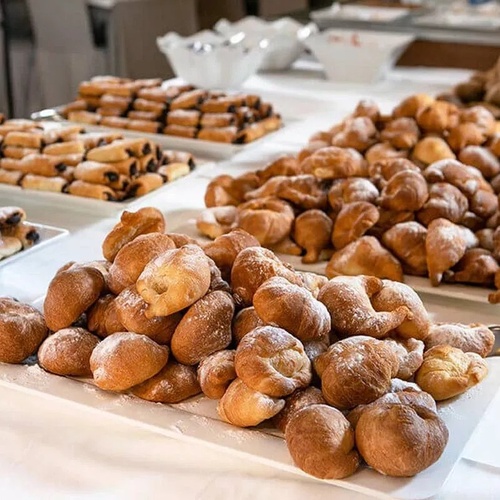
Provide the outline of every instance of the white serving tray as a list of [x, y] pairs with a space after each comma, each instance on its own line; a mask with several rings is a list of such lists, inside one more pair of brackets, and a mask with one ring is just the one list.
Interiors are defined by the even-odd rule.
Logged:
[[[283, 439], [270, 429], [241, 429], [222, 422], [216, 416], [216, 402], [200, 396], [178, 405], [155, 404], [124, 394], [118, 394], [101, 391], [91, 384], [52, 375], [45, 372], [38, 366], [0, 364], [0, 385], [49, 400], [58, 399], [77, 409], [84, 409], [95, 414], [106, 415], [126, 421], [132, 425], [176, 439], [204, 446], [250, 460], [315, 481], [320, 481], [304, 473], [294, 466]], [[330, 484], [379, 498], [421, 499], [428, 498], [438, 493], [459, 459], [467, 442], [498, 391], [498, 382], [500, 375], [500, 363], [489, 363], [490, 373], [486, 379], [463, 396], [439, 405], [439, 413], [446, 423], [450, 434], [449, 442], [440, 460], [432, 466], [413, 478], [395, 478], [387, 477], [365, 467], [349, 478], [342, 480], [322, 481]]]
[[[428, 278], [405, 275], [404, 279], [406, 283], [419, 293], [456, 299], [488, 304], [488, 296], [493, 290], [485, 288], [460, 284], [441, 284], [437, 287], [433, 287]], [[173, 232], [177, 232], [184, 233], [198, 240], [208, 242], [209, 240], [200, 235], [196, 227], [196, 221], [193, 217], [194, 210], [181, 210], [174, 213], [166, 213], [165, 216]], [[300, 271], [314, 272], [315, 274], [325, 275], [327, 262], [325, 261], [312, 264], [302, 264], [301, 257], [282, 254], [277, 254], [281, 260], [290, 264], [296, 269]]]
[[30, 256], [38, 250], [52, 244], [61, 238], [68, 235], [70, 233], [65, 229], [39, 224], [29, 223], [37, 229], [40, 235], [40, 238], [38, 242], [30, 248], [22, 250], [11, 256], [0, 260], [0, 268], [16, 261]]

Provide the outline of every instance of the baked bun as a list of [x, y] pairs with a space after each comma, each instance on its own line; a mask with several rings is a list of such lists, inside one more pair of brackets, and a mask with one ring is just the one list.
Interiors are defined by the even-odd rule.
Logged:
[[349, 410], [361, 404], [370, 403], [389, 391], [392, 378], [399, 372], [399, 360], [393, 350], [383, 341], [364, 336], [357, 336], [337, 342], [315, 360], [315, 367], [321, 378], [323, 395], [328, 404], [342, 410]]
[[417, 211], [422, 208], [429, 196], [428, 186], [426, 181], [421, 173], [409, 170], [405, 170], [395, 174], [388, 180], [381, 193], [379, 204], [383, 209], [398, 211]]
[[363, 201], [344, 204], [337, 216], [334, 224], [332, 236], [332, 243], [336, 249], [340, 249], [357, 240], [363, 236], [366, 232], [376, 224], [379, 218], [379, 211], [373, 204]]
[[105, 287], [105, 280], [102, 273], [94, 267], [90, 267], [73, 263], [69, 263], [59, 269], [49, 285], [44, 303], [44, 312], [46, 324], [51, 330], [56, 331], [70, 326], [99, 298]]
[[232, 267], [237, 256], [243, 249], [250, 247], [257, 247], [261, 245], [256, 238], [242, 229], [236, 229], [228, 233], [220, 236], [213, 241], [207, 244], [204, 248], [206, 255], [212, 259], [220, 270], [223, 278], [227, 281], [230, 279]]
[[103, 255], [108, 261], [112, 262], [119, 251], [122, 247], [140, 235], [155, 232], [163, 233], [165, 230], [165, 221], [163, 215], [158, 209], [151, 207], [140, 208], [137, 212], [132, 212], [124, 211], [121, 216], [120, 221], [105, 238], [102, 245]]
[[396, 376], [400, 379], [405, 380], [410, 380], [423, 363], [424, 343], [420, 340], [413, 338], [402, 339], [394, 338], [388, 338], [383, 341], [394, 351], [399, 361], [399, 369]]
[[254, 306], [248, 307], [241, 310], [236, 314], [233, 320], [232, 331], [234, 339], [237, 346], [241, 340], [244, 336], [255, 328], [262, 326], [265, 324], [259, 317], [256, 312]]
[[420, 93], [422, 94], [416, 94], [409, 97], [400, 102], [393, 110], [392, 114], [394, 118], [398, 118], [405, 117], [415, 118], [419, 112], [421, 110], [425, 108], [436, 101], [431, 95]]
[[365, 177], [367, 172], [366, 162], [361, 154], [354, 149], [333, 146], [320, 149], [309, 156], [301, 164], [301, 171], [306, 174], [311, 174], [321, 179], [335, 179], [351, 177]]
[[62, 376], [91, 377], [92, 373], [90, 366], [90, 358], [93, 351], [99, 342], [99, 338], [83, 328], [66, 328], [51, 335], [43, 342], [38, 351], [38, 359], [40, 366], [49, 372]]
[[0, 362], [7, 363], [20, 363], [28, 357], [35, 353], [41, 343], [47, 336], [48, 330], [42, 315], [38, 310], [27, 304], [20, 303], [13, 299], [5, 297], [0, 297]]
[[236, 301], [243, 306], [248, 306], [252, 305], [253, 296], [259, 287], [270, 278], [275, 276], [279, 276], [283, 277], [294, 284], [303, 285], [303, 280], [290, 266], [283, 262], [271, 251], [267, 249], [259, 247], [250, 247], [241, 251], [235, 259], [231, 274], [231, 282]]
[[112, 334], [126, 330], [126, 329], [119, 319], [114, 295], [110, 294], [107, 294], [100, 297], [87, 312], [87, 328], [93, 333], [99, 337], [103, 338]]
[[193, 245], [202, 246], [199, 241], [198, 241], [191, 237], [187, 235], [179, 233], [165, 233], [173, 242], [174, 243], [176, 248], [179, 248], [185, 245]]
[[311, 364], [304, 351], [302, 344], [294, 337], [282, 329], [269, 326], [264, 326], [255, 329], [243, 337], [237, 348], [235, 358], [235, 367], [237, 375], [248, 387], [273, 397], [281, 397], [291, 394], [297, 389], [308, 386], [312, 377]]
[[201, 234], [213, 239], [229, 232], [237, 227], [239, 223], [239, 214], [238, 209], [234, 206], [229, 205], [227, 206], [220, 206], [207, 208], [200, 213], [196, 220], [196, 227]]
[[287, 446], [295, 464], [305, 472], [321, 479], [341, 479], [352, 475], [359, 467], [360, 459], [355, 447], [354, 432], [350, 424], [340, 411], [323, 404], [314, 404], [304, 408], [293, 415], [286, 427], [285, 438]]
[[222, 398], [230, 383], [237, 378], [234, 365], [235, 350], [223, 350], [214, 353], [204, 358], [200, 363], [197, 370], [198, 381], [202, 391], [206, 396], [212, 399], [218, 399]]
[[320, 258], [321, 252], [329, 246], [333, 227], [333, 220], [321, 210], [312, 209], [304, 212], [295, 219], [293, 233], [293, 238], [299, 246], [305, 249], [306, 253], [302, 258], [302, 263], [316, 263]]
[[439, 137], [431, 136], [427, 136], [420, 140], [415, 146], [411, 155], [411, 159], [417, 163], [425, 166], [444, 159], [456, 159], [455, 155], [448, 145], [445, 140]]
[[456, 187], [451, 184], [444, 182], [438, 182], [430, 186], [429, 197], [427, 201], [417, 215], [418, 221], [427, 226], [434, 220], [440, 218], [444, 218], [454, 223], [458, 223], [462, 220], [468, 209], [469, 204], [466, 196]]
[[158, 373], [166, 365], [169, 355], [168, 347], [158, 345], [147, 336], [129, 332], [120, 332], [109, 336], [99, 343], [93, 351], [90, 360], [90, 365], [93, 375], [95, 384], [101, 389], [113, 391], [123, 391], [141, 383]]
[[217, 409], [220, 416], [223, 420], [233, 425], [240, 427], [246, 427], [255, 426], [277, 414], [284, 406], [286, 402], [282, 399], [274, 398], [254, 390], [245, 385], [240, 378], [236, 378], [229, 386], [219, 402]]
[[333, 330], [344, 336], [355, 336], [361, 334], [377, 338], [386, 337], [409, 317], [410, 313], [409, 309], [403, 305], [396, 306], [391, 311], [377, 312], [371, 304], [371, 298], [382, 290], [384, 285], [381, 279], [371, 276], [339, 276], [332, 279], [319, 291], [318, 300], [324, 304], [330, 313]]
[[228, 293], [221, 291], [214, 291], [201, 298], [190, 307], [176, 328], [171, 340], [172, 353], [178, 362], [188, 365], [195, 365], [214, 352], [224, 349], [230, 344], [232, 337], [231, 326], [235, 308], [233, 299]]
[[437, 461], [443, 452], [448, 440], [448, 431], [443, 421], [434, 411], [422, 406], [412, 406], [404, 404], [385, 404], [376, 404], [363, 412], [356, 426], [356, 444], [361, 455], [370, 467], [385, 475], [400, 477], [408, 477], [413, 476], [424, 470]]
[[201, 390], [197, 380], [195, 368], [178, 363], [174, 360], [170, 360], [157, 374], [131, 389], [132, 394], [144, 400], [161, 403], [175, 404], [200, 393]]
[[491, 330], [486, 326], [478, 323], [468, 325], [457, 323], [436, 323], [431, 325], [428, 335], [425, 340], [425, 344], [427, 349], [440, 345], [448, 345], [460, 349], [464, 352], [470, 352], [479, 354], [483, 358], [487, 356], [492, 351], [495, 341], [495, 336]]
[[121, 292], [114, 300], [114, 307], [118, 321], [129, 331], [148, 336], [157, 343], [161, 345], [169, 344], [176, 328], [182, 318], [182, 314], [179, 312], [166, 316], [155, 316], [151, 318], [147, 317], [148, 304], [142, 298], [137, 291], [134, 284]]
[[285, 406], [277, 415], [273, 417], [273, 422], [276, 427], [284, 433], [288, 424], [293, 416], [302, 409], [313, 404], [326, 404], [320, 389], [311, 386], [304, 389], [300, 389], [296, 391], [291, 395], [286, 398]]
[[310, 341], [324, 338], [329, 332], [331, 328], [330, 314], [324, 305], [313, 297], [309, 291], [302, 287], [291, 283], [284, 278], [278, 276], [269, 279], [260, 286], [253, 298], [253, 302], [256, 313], [264, 323], [278, 326], [290, 333], [302, 341]]
[[373, 308], [377, 311], [393, 311], [399, 307], [406, 306], [410, 312], [407, 318], [399, 325], [395, 329], [395, 333], [404, 338], [413, 338], [423, 340], [428, 334], [430, 323], [429, 316], [422, 301], [416, 292], [410, 287], [403, 283], [387, 280], [382, 280], [382, 289], [371, 297], [371, 301]]
[[483, 360], [479, 354], [469, 352], [465, 353], [461, 350], [448, 345], [438, 345], [425, 352], [423, 364], [417, 372], [415, 378], [416, 383], [425, 391], [429, 393], [437, 401], [448, 399], [463, 393], [477, 384], [486, 377], [488, 370], [488, 366], [485, 360]]
[[139, 277], [136, 284], [137, 290], [144, 300], [150, 305], [146, 313], [147, 317], [151, 318], [155, 316], [167, 316], [188, 307], [205, 295], [209, 288], [211, 280], [210, 264], [208, 259], [200, 247], [193, 245], [187, 245], [178, 249], [168, 250], [149, 263]]
[[135, 283], [146, 266], [149, 262], [168, 250], [176, 248], [175, 244], [166, 234], [160, 233], [150, 233], [139, 236], [130, 242], [123, 246], [117, 254], [110, 268], [108, 284], [111, 291], [116, 294]]

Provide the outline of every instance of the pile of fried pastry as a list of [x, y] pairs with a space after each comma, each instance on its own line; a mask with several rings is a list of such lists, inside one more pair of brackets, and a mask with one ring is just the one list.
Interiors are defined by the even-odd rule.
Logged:
[[[206, 209], [197, 219], [199, 232], [213, 238], [238, 226], [254, 235], [262, 245], [280, 253], [303, 256], [304, 264], [327, 259], [326, 276], [365, 274], [402, 281], [403, 273], [430, 277], [432, 285], [437, 286], [441, 281], [467, 283], [489, 287], [500, 287], [500, 215], [498, 195], [500, 191], [500, 127], [490, 112], [482, 107], [458, 109], [455, 105], [422, 94], [409, 97], [396, 106], [390, 115], [383, 115], [375, 102], [361, 101], [351, 116], [329, 130], [316, 133], [296, 157], [281, 157], [261, 170], [236, 177], [222, 175], [210, 181], [205, 196]], [[490, 301], [497, 302], [500, 296], [494, 292]]]
[[188, 85], [175, 85], [163, 87], [160, 79], [134, 80], [106, 76], [102, 76], [80, 83], [77, 100], [64, 106], [59, 112], [70, 121], [150, 133], [160, 133], [187, 138], [227, 143], [248, 143], [280, 128], [282, 123], [279, 115], [275, 113], [271, 104], [263, 102], [258, 95], [242, 94], [229, 95], [218, 91], [208, 91]]
[[438, 97], [441, 99], [447, 100], [468, 106], [482, 105], [491, 111], [497, 119], [500, 119], [500, 56], [493, 67], [486, 71], [476, 72], [467, 81], [457, 84], [453, 89], [451, 94], [444, 94]]
[[342, 478], [354, 474], [363, 460], [373, 469], [391, 476], [413, 476], [438, 460], [448, 442], [448, 430], [438, 414], [436, 403], [462, 394], [480, 382], [489, 372], [484, 357], [491, 351], [495, 337], [485, 325], [432, 323], [418, 295], [407, 285], [370, 276], [339, 276], [332, 279], [295, 270], [259, 244], [256, 238], [239, 228], [203, 246], [184, 234], [165, 233], [165, 220], [156, 208], [144, 208], [136, 212], [125, 212], [101, 245], [105, 260], [83, 263], [70, 262], [60, 269], [49, 284], [42, 314], [34, 308], [7, 298], [0, 299], [0, 362], [19, 363], [37, 351], [40, 367], [59, 376], [90, 377], [101, 390], [128, 392], [147, 401], [174, 404], [200, 393], [218, 401], [218, 413], [225, 422], [242, 427], [273, 425], [284, 432], [286, 443], [297, 466], [316, 477], [327, 479]]
[[0, 260], [7, 258], [19, 252], [24, 249], [30, 248], [40, 240], [40, 235], [37, 228], [33, 225], [26, 222], [26, 213], [21, 207], [11, 206], [0, 206]]
[[73, 195], [109, 201], [119, 201], [144, 195], [160, 187], [166, 183], [188, 174], [195, 166], [192, 154], [178, 151], [163, 151], [155, 142], [141, 138], [125, 138], [119, 133], [88, 133], [80, 126], [60, 128], [50, 127], [42, 122], [20, 119], [6, 120], [0, 127], [0, 183], [19, 186], [26, 189], [65, 193]]

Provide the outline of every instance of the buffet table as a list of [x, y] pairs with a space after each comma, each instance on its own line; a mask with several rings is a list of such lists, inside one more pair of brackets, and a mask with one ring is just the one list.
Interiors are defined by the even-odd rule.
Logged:
[[[315, 498], [361, 499], [369, 497], [310, 479], [304, 479], [240, 458], [236, 459], [193, 443], [185, 443], [142, 430], [110, 416], [101, 416], [69, 406], [65, 403], [45, 399], [0, 386], [0, 493], [3, 498], [77, 498], [89, 496], [103, 498], [193, 498], [201, 499], [242, 498], [260, 499], [281, 497], [286, 499]], [[386, 81], [371, 87], [333, 85], [325, 81], [314, 66], [303, 62], [288, 74], [261, 75], [251, 78], [244, 87], [248, 92], [254, 91], [271, 100], [284, 117], [285, 128], [255, 147], [225, 162], [202, 165], [191, 175], [177, 181], [172, 189], [164, 194], [160, 193], [134, 206], [154, 205], [161, 209], [166, 217], [168, 230], [178, 230], [203, 207], [203, 194], [210, 179], [222, 173], [238, 174], [255, 168], [285, 153], [299, 150], [311, 133], [322, 127], [334, 124], [352, 109], [360, 98], [372, 97], [388, 109], [406, 94], [420, 92], [439, 93], [464, 77], [463, 72], [436, 70], [398, 70], [391, 73]], [[67, 228], [71, 234], [49, 248], [41, 248], [26, 258], [0, 268], [0, 295], [12, 295], [23, 301], [35, 302], [43, 296], [49, 281], [59, 267], [70, 260], [80, 261], [100, 258], [102, 239], [116, 222], [118, 216], [103, 218], [95, 213], [71, 211], [61, 205], [49, 205], [26, 198], [22, 201], [31, 221]], [[495, 427], [500, 408], [500, 391], [488, 409], [438, 498], [449, 499], [496, 499], [500, 490], [500, 437]], [[486, 304], [425, 294], [421, 297], [435, 320], [498, 323], [498, 307]], [[20, 204], [20, 200], [1, 194], [2, 204]], [[490, 368], [498, 373], [500, 358], [490, 358]]]

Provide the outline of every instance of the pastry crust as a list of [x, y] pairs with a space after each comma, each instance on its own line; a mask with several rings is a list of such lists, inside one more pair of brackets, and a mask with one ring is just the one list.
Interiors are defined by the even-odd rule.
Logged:
[[307, 158], [301, 163], [300, 167], [303, 173], [312, 174], [321, 179], [333, 179], [351, 177], [362, 177], [366, 176], [366, 164], [361, 154], [352, 148], [345, 149], [333, 146], [320, 149]]
[[299, 246], [305, 249], [306, 253], [302, 258], [302, 263], [316, 263], [320, 258], [321, 252], [329, 246], [333, 228], [333, 222], [331, 218], [326, 215], [322, 210], [312, 209], [304, 212], [297, 217], [294, 222], [293, 238]]
[[260, 318], [257, 314], [254, 307], [252, 306], [240, 310], [235, 316], [233, 320], [232, 329], [233, 337], [235, 341], [236, 345], [238, 345], [243, 337], [248, 333], [258, 327], [266, 325]]
[[419, 369], [423, 362], [424, 344], [422, 341], [414, 338], [403, 339], [395, 338], [388, 338], [383, 341], [391, 347], [398, 358], [399, 362], [399, 369], [396, 377], [403, 380], [408, 380], [412, 378], [415, 372]]
[[198, 381], [203, 393], [211, 399], [218, 399], [222, 398], [229, 385], [237, 376], [235, 371], [234, 362], [235, 350], [223, 350], [214, 353], [208, 356], [201, 361], [198, 367], [197, 372]]
[[121, 332], [125, 330], [125, 327], [119, 322], [115, 299], [115, 296], [111, 294], [107, 294], [100, 297], [87, 312], [87, 328], [93, 333], [102, 338], [103, 338], [117, 332]]
[[106, 164], [89, 161], [81, 162], [75, 169], [74, 174], [75, 179], [95, 184], [109, 184], [118, 180], [119, 176], [118, 170], [110, 164]]
[[76, 180], [71, 182], [68, 188], [68, 193], [75, 196], [79, 196], [87, 198], [94, 198], [99, 200], [110, 201], [116, 201], [118, 197], [117, 193], [112, 189], [110, 187], [99, 184], [96, 184], [80, 180]]
[[341, 249], [360, 238], [371, 228], [376, 224], [379, 218], [379, 212], [377, 208], [369, 202], [362, 201], [355, 202], [344, 204], [336, 218], [333, 229], [332, 238], [332, 243], [336, 249]]
[[208, 208], [202, 211], [196, 221], [196, 226], [200, 233], [207, 236], [212, 239], [215, 239], [234, 230], [239, 225], [239, 212], [237, 208], [231, 205], [227, 206], [217, 206]]
[[379, 201], [380, 206], [385, 209], [397, 211], [418, 211], [424, 205], [428, 198], [429, 194], [427, 183], [422, 174], [408, 170], [397, 173], [388, 180], [381, 193]]

